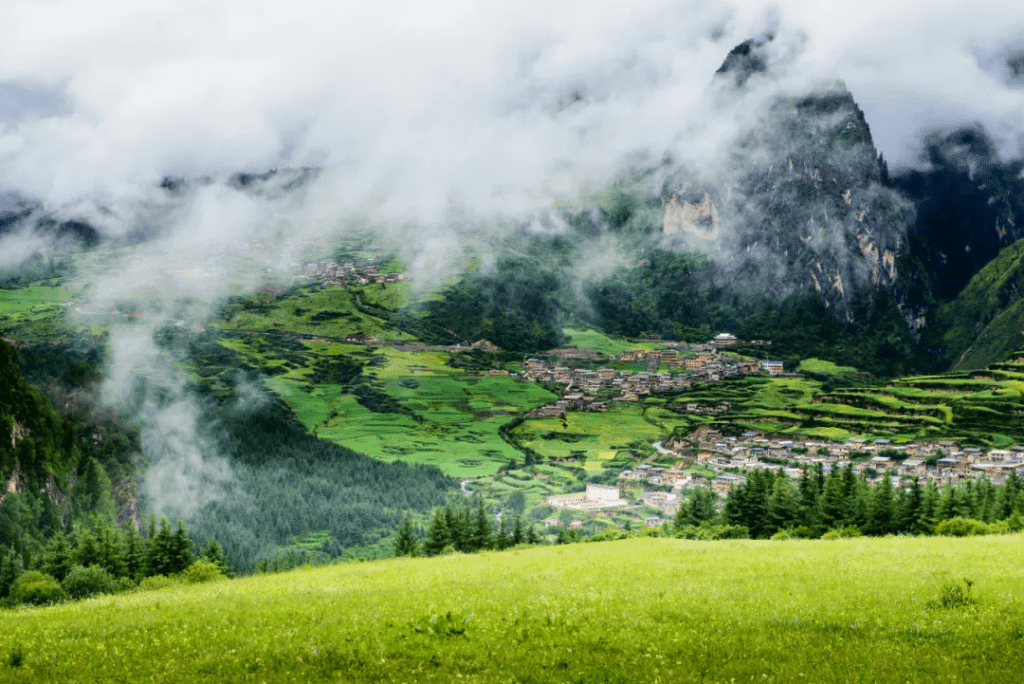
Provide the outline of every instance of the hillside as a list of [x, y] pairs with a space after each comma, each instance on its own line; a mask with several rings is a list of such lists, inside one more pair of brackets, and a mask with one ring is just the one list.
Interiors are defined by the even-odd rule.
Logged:
[[1020, 297], [1024, 289], [1024, 240], [1020, 240], [1005, 248], [974, 275], [955, 299], [940, 309], [937, 316], [937, 329], [944, 331], [940, 340], [946, 349], [946, 355], [954, 369], [980, 368], [999, 360], [1020, 346], [1021, 332], [1024, 328], [1024, 306]]
[[1024, 663], [1021, 648], [1023, 599], [1019, 591], [1024, 553], [1018, 536], [963, 539], [906, 539], [710, 543], [651, 538], [430, 559], [404, 559], [299, 570], [289, 573], [92, 599], [77, 604], [0, 613], [0, 674], [11, 682], [240, 681], [452, 682], [717, 681], [862, 681], [1015, 682]]

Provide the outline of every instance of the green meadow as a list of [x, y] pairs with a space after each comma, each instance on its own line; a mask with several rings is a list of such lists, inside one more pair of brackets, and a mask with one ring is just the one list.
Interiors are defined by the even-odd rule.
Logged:
[[38, 285], [17, 289], [0, 289], [0, 332], [7, 336], [13, 336], [23, 340], [35, 342], [61, 335], [67, 328], [66, 313], [74, 298], [73, 293], [55, 284], [51, 285]]
[[700, 542], [650, 537], [598, 543], [524, 548], [512, 551], [339, 565], [91, 599], [47, 608], [23, 608], [0, 613], [0, 680], [14, 682], [540, 682], [1017, 682], [1024, 667], [1024, 547], [1019, 536], [964, 538], [896, 538], [771, 542]]
[[616, 355], [628, 350], [641, 349], [648, 351], [662, 349], [664, 345], [654, 342], [635, 342], [619, 338], [611, 338], [596, 330], [586, 330], [566, 328], [562, 330], [570, 339], [570, 345], [591, 350], [611, 356]]

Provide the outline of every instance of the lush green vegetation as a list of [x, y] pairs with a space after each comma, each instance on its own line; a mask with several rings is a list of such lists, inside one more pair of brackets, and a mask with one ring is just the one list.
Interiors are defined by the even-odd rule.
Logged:
[[93, 599], [75, 604], [0, 614], [0, 652], [6, 680], [39, 682], [174, 680], [408, 682], [471, 679], [482, 682], [621, 681], [938, 681], [1016, 681], [1024, 661], [1019, 645], [1024, 631], [1019, 569], [1024, 561], [1019, 536], [965, 538], [906, 538], [771, 542], [703, 542], [650, 538], [426, 559], [405, 559], [329, 567]]
[[1024, 241], [1019, 241], [999, 252], [998, 256], [974, 275], [956, 298], [941, 308], [929, 337], [933, 344], [941, 344], [948, 362], [955, 368], [979, 368], [1000, 360], [1020, 346], [1019, 332], [1024, 328], [1024, 310], [1020, 297], [1024, 282]]

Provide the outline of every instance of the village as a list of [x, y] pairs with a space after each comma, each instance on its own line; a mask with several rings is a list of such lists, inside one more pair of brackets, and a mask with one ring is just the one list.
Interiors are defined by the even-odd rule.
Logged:
[[361, 285], [366, 284], [394, 283], [403, 281], [407, 278], [402, 273], [378, 273], [378, 266], [375, 258], [355, 258], [347, 261], [323, 260], [315, 262], [307, 262], [301, 265], [296, 275], [318, 281], [325, 287], [357, 284]]
[[[658, 509], [666, 517], [675, 516], [686, 491], [698, 486], [708, 486], [720, 496], [726, 495], [731, 488], [746, 483], [743, 473], [755, 470], [783, 471], [793, 479], [820, 466], [824, 474], [849, 466], [855, 474], [864, 474], [870, 484], [876, 484], [884, 477], [889, 477], [895, 489], [906, 487], [915, 478], [922, 482], [933, 481], [939, 486], [984, 478], [1001, 485], [1012, 472], [1024, 478], [1024, 445], [986, 451], [975, 447], [962, 447], [952, 439], [895, 445], [886, 439], [869, 440], [854, 438], [845, 441], [772, 439], [762, 433], [749, 431], [738, 437], [724, 436], [717, 430], [701, 427], [692, 436], [692, 441], [657, 444], [655, 457], [679, 458], [671, 467], [642, 463], [618, 474], [618, 486], [588, 485], [586, 492], [548, 497], [546, 503], [554, 508], [590, 512], [645, 506]], [[632, 504], [620, 496], [620, 488], [640, 492]], [[660, 515], [645, 517], [647, 526], [658, 527], [664, 522]], [[546, 526], [561, 526], [560, 518], [548, 518]], [[694, 465], [707, 474], [691, 472]], [[657, 486], [658, 490], [645, 490], [645, 486]]]
[[[778, 361], [764, 361], [723, 354], [714, 340], [707, 345], [647, 351], [639, 349], [622, 352], [611, 360], [647, 364], [648, 370], [632, 373], [602, 366], [595, 370], [560, 366], [534, 358], [527, 359], [520, 377], [532, 381], [561, 386], [562, 398], [554, 403], [532, 410], [527, 416], [531, 418], [562, 416], [568, 411], [607, 411], [610, 402], [636, 402], [641, 396], [688, 389], [693, 381], [712, 383], [753, 374], [783, 375], [783, 364]], [[729, 402], [719, 402], [712, 405], [693, 403], [686, 406], [685, 411], [695, 413], [720, 413], [730, 410]], [[555, 350], [548, 354], [571, 358], [579, 358], [570, 350]], [[657, 372], [659, 365], [666, 365], [670, 371]], [[736, 339], [724, 333], [715, 339], [727, 338]]]

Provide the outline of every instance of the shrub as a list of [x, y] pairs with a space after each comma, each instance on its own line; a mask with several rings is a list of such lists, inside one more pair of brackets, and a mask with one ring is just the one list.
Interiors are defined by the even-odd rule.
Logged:
[[970, 536], [984, 535], [989, 533], [988, 525], [983, 522], [977, 520], [959, 517], [956, 517], [951, 519], [942, 521], [936, 525], [935, 531], [936, 535], [961, 537]]
[[820, 539], [829, 540], [847, 538], [854, 538], [861, 537], [862, 534], [858, 527], [854, 525], [850, 525], [843, 528], [834, 528], [827, 531]]
[[225, 577], [217, 564], [206, 559], [201, 559], [194, 562], [178, 576], [187, 584], [193, 584], [225, 579]]
[[11, 596], [15, 603], [22, 603], [36, 605], [45, 605], [68, 599], [67, 595], [54, 577], [38, 571], [26, 571], [19, 576], [12, 586]]
[[928, 603], [929, 607], [934, 608], [944, 608], [949, 609], [962, 608], [975, 605], [976, 601], [970, 594], [974, 582], [968, 578], [963, 578], [962, 582], [953, 580], [941, 586], [939, 598]]
[[118, 587], [117, 581], [102, 567], [93, 565], [88, 567], [84, 567], [75, 564], [69, 572], [62, 583], [63, 590], [73, 599], [79, 599], [98, 594], [114, 593]]
[[162, 575], [155, 575], [142, 580], [139, 585], [139, 590], [146, 591], [161, 589], [168, 587], [180, 585], [181, 581]]

